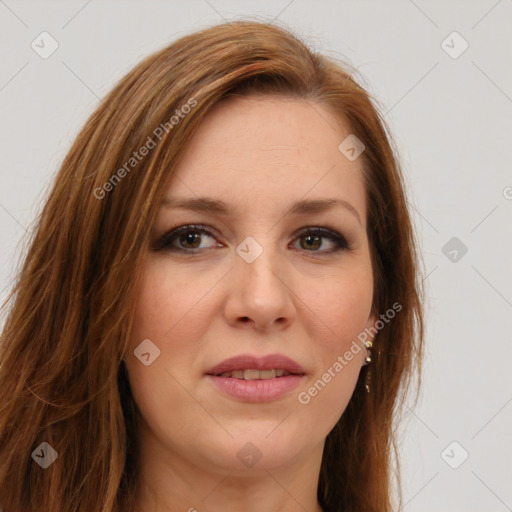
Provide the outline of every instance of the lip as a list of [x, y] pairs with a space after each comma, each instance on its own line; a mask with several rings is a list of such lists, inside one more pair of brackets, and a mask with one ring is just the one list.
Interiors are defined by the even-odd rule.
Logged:
[[282, 369], [296, 375], [304, 375], [305, 371], [299, 363], [288, 357], [282, 354], [271, 354], [261, 357], [254, 356], [249, 354], [242, 354], [225, 360], [216, 365], [206, 372], [207, 375], [217, 376], [225, 372], [238, 370], [253, 369], [261, 370]]
[[[205, 377], [223, 394], [244, 402], [267, 402], [279, 399], [297, 388], [306, 376], [305, 372], [301, 365], [292, 359], [281, 354], [272, 354], [261, 357], [244, 354], [227, 359], [216, 365], [206, 372]], [[248, 380], [219, 376], [224, 372], [247, 369], [267, 370], [276, 369], [283, 369], [290, 373], [289, 375], [266, 380]]]

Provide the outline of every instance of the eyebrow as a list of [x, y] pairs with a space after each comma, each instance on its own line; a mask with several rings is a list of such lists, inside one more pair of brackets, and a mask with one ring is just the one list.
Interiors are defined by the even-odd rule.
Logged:
[[[164, 198], [162, 202], [162, 207], [167, 209], [180, 208], [199, 212], [223, 215], [229, 215], [232, 211], [224, 201], [208, 197], [195, 197], [193, 198]], [[321, 213], [332, 209], [336, 207], [342, 207], [354, 215], [362, 227], [362, 222], [359, 214], [352, 204], [343, 199], [335, 198], [328, 198], [324, 199], [300, 200], [294, 203], [284, 215], [299, 215], [315, 213]]]

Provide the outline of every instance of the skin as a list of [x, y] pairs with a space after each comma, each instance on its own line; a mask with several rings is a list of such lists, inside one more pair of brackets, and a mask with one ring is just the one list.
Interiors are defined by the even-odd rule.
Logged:
[[[191, 511], [298, 511], [321, 512], [316, 496], [324, 440], [341, 416], [353, 392], [366, 352], [363, 348], [308, 404], [300, 404], [297, 395], [315, 383], [350, 347], [364, 329], [372, 326], [378, 317], [372, 310], [373, 280], [366, 228], [366, 207], [361, 157], [351, 163], [337, 148], [350, 131], [328, 108], [301, 100], [269, 96], [251, 96], [221, 101], [205, 118], [168, 185], [165, 198], [208, 196], [226, 201], [233, 210], [228, 216], [161, 207], [151, 235], [155, 241], [171, 229], [189, 224], [206, 224], [213, 236], [203, 234], [199, 240], [178, 238], [171, 245], [188, 252], [147, 249], [130, 350], [126, 362], [133, 394], [141, 415], [141, 487], [137, 494], [137, 510], [158, 512]], [[282, 353], [300, 363], [307, 373], [300, 388], [274, 401], [262, 403], [244, 402], [221, 394], [204, 375], [207, 370], [230, 356], [248, 354]], [[332, 198], [348, 200], [361, 219], [340, 205], [324, 212], [283, 216], [296, 200]], [[329, 253], [337, 244], [326, 237], [310, 242], [302, 230], [310, 225], [329, 228], [344, 236], [352, 248]], [[264, 252], [249, 264], [235, 250], [248, 235], [256, 239]], [[160, 355], [147, 367], [132, 352], [147, 338], [160, 349]], [[262, 457], [251, 467], [246, 467], [236, 455], [248, 442], [254, 445]]]

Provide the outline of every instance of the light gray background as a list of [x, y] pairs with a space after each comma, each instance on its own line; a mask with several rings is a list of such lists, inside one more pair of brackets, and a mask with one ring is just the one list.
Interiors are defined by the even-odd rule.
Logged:
[[[512, 44], [512, 1], [316, 1], [289, 0], [259, 1], [196, 0], [187, 2], [167, 1], [28, 1], [0, 0], [1, 67], [0, 78], [1, 132], [0, 203], [0, 299], [5, 299], [23, 248], [22, 241], [72, 140], [99, 100], [131, 67], [147, 55], [183, 35], [221, 21], [243, 18], [270, 20], [298, 31], [318, 50], [346, 59], [356, 66], [383, 109], [400, 148], [424, 258], [428, 295], [427, 346], [422, 400], [401, 429], [405, 512], [510, 511], [512, 506], [512, 393], [511, 358], [512, 306], [511, 237], [512, 203]], [[48, 59], [42, 59], [30, 46], [42, 31], [48, 31], [60, 46]], [[441, 45], [456, 30], [470, 46], [457, 58], [450, 57]], [[469, 249], [453, 263], [441, 249], [454, 236]], [[461, 42], [452, 36], [445, 43], [453, 54], [462, 48]], [[470, 456], [457, 470], [451, 468], [461, 462], [464, 449]]]

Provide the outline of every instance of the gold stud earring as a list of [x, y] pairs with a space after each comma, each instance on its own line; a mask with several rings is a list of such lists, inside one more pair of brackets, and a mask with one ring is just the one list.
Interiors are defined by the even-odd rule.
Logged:
[[372, 341], [368, 340], [365, 343], [365, 345], [367, 349], [367, 354], [365, 360], [365, 364], [367, 364], [371, 363], [371, 350], [370, 350], [372, 347], [373, 346]]

